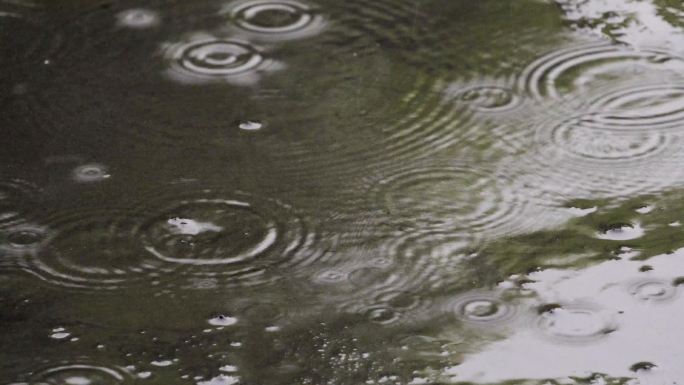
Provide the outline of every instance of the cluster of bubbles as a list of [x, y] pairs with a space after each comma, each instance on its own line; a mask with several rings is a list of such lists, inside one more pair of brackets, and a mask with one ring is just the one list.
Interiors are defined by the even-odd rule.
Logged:
[[304, 38], [317, 34], [325, 26], [325, 19], [312, 7], [299, 1], [289, 0], [249, 0], [229, 3], [221, 9], [220, 15], [227, 19], [227, 28], [216, 33], [206, 33], [202, 32], [189, 34], [182, 41], [164, 45], [164, 54], [169, 63], [166, 73], [171, 78], [180, 82], [193, 84], [223, 82], [235, 85], [252, 85], [257, 83], [263, 74], [284, 68], [284, 64], [274, 60], [264, 48], [258, 46], [254, 42], [266, 42], [271, 43]]

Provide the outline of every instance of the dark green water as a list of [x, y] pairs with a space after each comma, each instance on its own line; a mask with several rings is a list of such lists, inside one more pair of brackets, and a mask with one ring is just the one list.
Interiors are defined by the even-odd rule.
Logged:
[[679, 0], [375, 0], [121, 0], [3, 0], [0, 11], [0, 385], [185, 384], [212, 385], [627, 384], [683, 384], [684, 249], [684, 7]]

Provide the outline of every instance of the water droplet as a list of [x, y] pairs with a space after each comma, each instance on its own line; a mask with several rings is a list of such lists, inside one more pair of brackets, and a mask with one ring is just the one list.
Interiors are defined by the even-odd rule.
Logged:
[[[623, 132], [603, 129], [590, 118], [574, 118], [557, 125], [550, 133], [545, 126], [541, 126], [536, 139], [541, 143], [553, 142], [556, 148], [563, 151], [572, 156], [577, 157], [578, 161], [606, 162], [611, 163], [636, 161], [651, 157], [657, 158], [664, 152], [669, 150], [673, 145], [673, 137], [655, 131], [635, 132], [627, 131]], [[545, 135], [551, 135], [551, 140], [547, 139]]]
[[166, 73], [173, 79], [183, 83], [194, 83], [223, 82], [235, 85], [252, 85], [258, 82], [262, 72], [269, 70], [276, 70], [283, 66], [271, 60], [266, 59], [258, 48], [244, 41], [222, 38], [204, 34], [197, 34], [189, 37], [183, 42], [166, 45], [166, 55], [169, 62], [169, 68]]
[[27, 256], [27, 269], [42, 280], [64, 287], [88, 289], [116, 289], [135, 284], [148, 284], [151, 276], [173, 270], [164, 268], [156, 259], [146, 255], [138, 243], [136, 238], [131, 236], [128, 229], [123, 229], [121, 221], [130, 220], [129, 213], [106, 210], [89, 211], [83, 209], [77, 213], [47, 219], [47, 226], [50, 230], [50, 236], [41, 242], [36, 254]]
[[109, 178], [111, 174], [109, 174], [106, 166], [97, 163], [88, 164], [82, 165], [74, 169], [72, 173], [72, 178], [77, 182], [85, 183], [98, 182]]
[[645, 232], [638, 223], [636, 224], [620, 224], [609, 226], [604, 230], [597, 234], [597, 238], [601, 239], [618, 241], [625, 240], [629, 240], [639, 238], [645, 234]]
[[643, 301], [656, 302], [666, 301], [675, 297], [677, 293], [676, 287], [665, 281], [655, 280], [648, 280], [644, 281], [640, 281], [634, 284], [630, 287], [629, 292], [638, 299]]
[[241, 32], [251, 38], [267, 41], [277, 41], [299, 39], [313, 36], [321, 32], [325, 25], [325, 19], [314, 9], [305, 3], [294, 0], [248, 0], [244, 1], [236, 1], [226, 5], [222, 11]]
[[196, 385], [233, 385], [239, 383], [240, 380], [239, 377], [231, 376], [223, 374], [206, 381], [198, 381]]
[[151, 377], [152, 376], [152, 372], [150, 371], [142, 371], [137, 373], [137, 377], [141, 379], [147, 379]]
[[[656, 49], [626, 50], [617, 45], [607, 44], [594, 44], [574, 47], [552, 52], [533, 61], [523, 72], [518, 83], [520, 87], [527, 90], [532, 96], [541, 100], [548, 98], [567, 101], [572, 97], [578, 98], [582, 97], [586, 99], [587, 88], [600, 89], [602, 84], [608, 81], [613, 84], [620, 80], [617, 76], [622, 75], [632, 77], [634, 72], [628, 69], [640, 65], [656, 74], [661, 74], [664, 69], [657, 65], [649, 67], [643, 60], [656, 55], [662, 55], [672, 57], [669, 53]], [[673, 58], [680, 66], [684, 66], [681, 59]], [[620, 71], [621, 67], [627, 70]]]
[[348, 274], [342, 271], [336, 270], [324, 270], [317, 273], [313, 278], [314, 282], [321, 284], [335, 284], [344, 282], [348, 281]]
[[372, 322], [380, 324], [388, 324], [398, 321], [399, 316], [393, 309], [386, 307], [376, 307], [368, 310], [366, 314], [368, 319]]
[[111, 385], [124, 383], [130, 376], [127, 372], [121, 369], [87, 364], [71, 364], [48, 369], [37, 374], [33, 383], [61, 384], [70, 385]]
[[390, 215], [402, 218], [412, 218], [415, 226], [447, 225], [473, 232], [484, 231], [495, 234], [504, 234], [519, 231], [519, 226], [525, 226], [523, 211], [527, 208], [529, 200], [518, 196], [507, 183], [508, 177], [492, 171], [486, 171], [463, 165], [463, 167], [418, 167], [405, 170], [382, 180], [377, 185], [377, 196]]
[[133, 233], [150, 256], [157, 260], [157, 264], [177, 271], [175, 278], [182, 277], [194, 288], [204, 287], [213, 288], [224, 286], [258, 285], [282, 278], [286, 275], [266, 275], [266, 270], [276, 265], [283, 269], [294, 268], [312, 263], [323, 256], [324, 250], [317, 247], [318, 238], [311, 227], [290, 206], [277, 201], [261, 199], [242, 193], [235, 192], [227, 194], [207, 190], [202, 192], [190, 191], [184, 199], [182, 193], [158, 197], [145, 205], [145, 212], [150, 214], [136, 224]]
[[56, 339], [59, 340], [65, 339], [71, 336], [71, 334], [61, 327], [59, 327], [53, 329], [51, 335], [50, 333], [50, 338]]
[[38, 202], [39, 193], [39, 189], [35, 186], [27, 182], [16, 180], [0, 179], [0, 225], [9, 225], [21, 222]]
[[173, 364], [173, 361], [171, 360], [156, 360], [149, 363], [151, 364], [151, 365], [159, 367], [164, 367], [169, 366]]
[[629, 367], [632, 372], [649, 371], [658, 366], [650, 362], [647, 362], [643, 361], [645, 362], [640, 362], [636, 363]]
[[635, 210], [638, 213], [643, 214], [647, 214], [653, 211], [654, 207], [652, 206], [643, 206]]
[[234, 317], [223, 315], [218, 315], [208, 320], [209, 324], [216, 326], [230, 326], [236, 324], [238, 321], [238, 319]]
[[493, 293], [488, 293], [484, 292], [480, 293], [475, 292], [461, 295], [452, 299], [447, 302], [447, 308], [460, 319], [471, 324], [494, 325], [511, 322], [517, 315], [517, 310], [513, 303], [504, 302]]
[[537, 327], [546, 335], [554, 339], [566, 342], [585, 342], [592, 341], [603, 338], [615, 331], [617, 327], [610, 317], [603, 312], [589, 308], [571, 307], [560, 307], [541, 313], [538, 319]]
[[134, 9], [129, 9], [121, 12], [116, 15], [118, 25], [129, 28], [138, 29], [144, 29], [154, 27], [158, 25], [160, 21], [160, 18], [157, 12], [149, 9], [139, 8]]
[[509, 89], [497, 86], [475, 86], [460, 92], [460, 99], [468, 104], [474, 109], [485, 112], [496, 112], [509, 110], [515, 108], [519, 103], [519, 98]]
[[48, 236], [48, 230], [42, 227], [28, 224], [19, 224], [10, 227], [4, 231], [6, 234], [6, 238], [9, 243], [9, 247], [15, 251], [37, 251], [38, 248], [43, 245]]
[[250, 131], [254, 131], [259, 130], [262, 128], [263, 124], [259, 122], [255, 121], [244, 121], [246, 122], [242, 122], [238, 125], [241, 130]]
[[569, 207], [568, 210], [574, 215], [579, 217], [588, 215], [597, 211], [597, 206], [592, 206], [594, 207], [585, 208], [573, 207]]

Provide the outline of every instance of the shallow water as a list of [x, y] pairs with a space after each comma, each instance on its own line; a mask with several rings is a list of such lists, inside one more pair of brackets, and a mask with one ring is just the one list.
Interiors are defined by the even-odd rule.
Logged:
[[342, 384], [674, 384], [684, 382], [680, 328], [684, 278], [684, 128], [684, 7], [679, 1], [405, 0], [198, 0], [84, 1], [0, 0], [2, 141], [0, 155], [0, 384], [71, 385], [122, 384]]

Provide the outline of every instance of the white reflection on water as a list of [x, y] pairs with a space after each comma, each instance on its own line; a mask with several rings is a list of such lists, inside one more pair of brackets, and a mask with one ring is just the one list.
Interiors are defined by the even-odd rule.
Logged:
[[594, 35], [603, 36], [608, 35], [618, 41], [636, 46], [654, 44], [660, 45], [665, 43], [674, 44], [680, 43], [684, 37], [682, 30], [666, 21], [662, 14], [662, 10], [650, 1], [598, 0], [587, 1], [557, 0], [556, 2], [564, 12], [565, 19], [581, 30], [587, 30]]
[[[684, 299], [678, 292], [676, 279], [684, 274], [684, 249], [648, 259], [653, 271], [639, 272], [643, 262], [623, 259], [608, 261], [582, 270], [563, 270], [551, 269], [530, 274], [530, 282], [524, 287], [536, 291], [538, 298], [529, 302], [568, 304], [590, 303], [592, 308], [612, 316], [614, 328], [602, 338], [586, 341], [572, 340], [571, 336], [596, 329], [600, 319], [593, 317], [566, 318], [561, 322], [556, 322], [552, 326], [568, 332], [568, 338], [554, 338], [548, 334], [549, 328], [542, 334], [537, 326], [521, 327], [504, 338], [466, 357], [462, 364], [445, 369], [445, 374], [458, 381], [471, 381], [481, 383], [520, 379], [566, 378], [570, 376], [587, 376], [593, 373], [603, 373], [617, 377], [636, 377], [649, 384], [677, 381], [684, 377], [684, 368], [680, 363], [681, 347], [678, 342], [684, 339], [684, 332], [680, 325], [684, 315]], [[653, 370], [631, 371], [632, 364], [647, 362], [657, 365]], [[544, 312], [540, 317], [559, 313]], [[492, 363], [496, 363], [496, 370], [491, 370]]]

